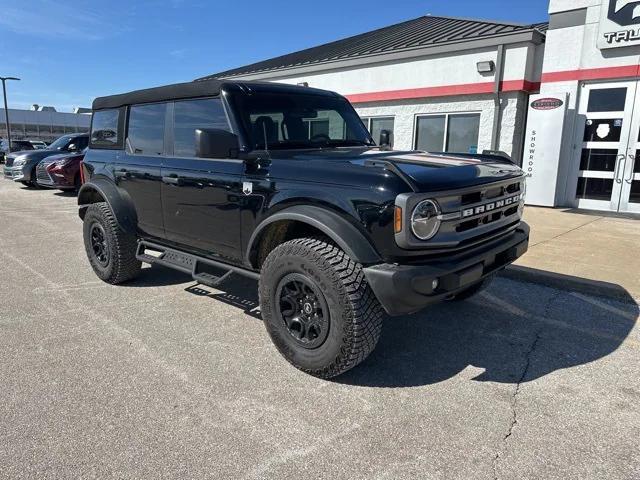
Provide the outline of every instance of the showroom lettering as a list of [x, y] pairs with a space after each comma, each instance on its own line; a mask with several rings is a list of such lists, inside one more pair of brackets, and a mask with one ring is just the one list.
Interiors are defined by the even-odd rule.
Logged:
[[534, 160], [536, 149], [536, 141], [537, 131], [533, 130], [531, 135], [530, 144], [529, 157], [528, 162], [527, 175], [532, 178], [533, 172]]

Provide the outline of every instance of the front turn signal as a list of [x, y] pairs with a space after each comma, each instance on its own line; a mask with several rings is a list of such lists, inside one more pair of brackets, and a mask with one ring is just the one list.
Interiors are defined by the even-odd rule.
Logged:
[[403, 226], [403, 219], [402, 208], [398, 206], [395, 207], [394, 220], [394, 230], [396, 234], [398, 234], [402, 232]]

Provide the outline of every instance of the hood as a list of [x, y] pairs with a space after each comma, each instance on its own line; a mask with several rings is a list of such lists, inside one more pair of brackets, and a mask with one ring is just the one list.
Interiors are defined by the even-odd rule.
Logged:
[[84, 153], [72, 152], [74, 153], [68, 153], [56, 154], [46, 157], [42, 162], [46, 164], [51, 164], [55, 162], [59, 162], [65, 160], [81, 159], [84, 157]]
[[522, 176], [523, 172], [519, 167], [508, 161], [490, 157], [476, 156], [457, 156], [453, 154], [436, 154], [417, 152], [370, 152], [363, 161], [365, 165], [369, 164], [388, 163], [399, 175], [404, 177], [415, 191], [421, 191], [425, 192], [449, 190], [485, 184]]
[[45, 158], [55, 155], [59, 155], [62, 153], [57, 150], [27, 150], [29, 151], [13, 152], [7, 157], [7, 164], [12, 164], [14, 160], [18, 158], [18, 157], [26, 160], [25, 164], [26, 163], [38, 162]]
[[351, 148], [347, 149], [332, 149], [308, 151], [272, 151], [272, 157], [299, 161], [286, 163], [287, 175], [292, 175], [299, 180], [319, 181], [324, 177], [330, 177], [332, 182], [347, 185], [361, 185], [373, 182], [383, 173], [393, 172], [416, 192], [431, 192], [457, 189], [476, 186], [522, 176], [522, 170], [511, 162], [492, 157], [434, 154], [420, 152], [382, 151], [376, 148]]

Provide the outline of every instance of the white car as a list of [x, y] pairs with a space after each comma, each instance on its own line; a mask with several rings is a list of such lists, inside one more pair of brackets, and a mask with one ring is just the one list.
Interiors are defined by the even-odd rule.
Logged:
[[47, 148], [47, 144], [43, 141], [37, 140], [29, 140], [29, 144], [30, 142], [36, 150], [46, 149]]

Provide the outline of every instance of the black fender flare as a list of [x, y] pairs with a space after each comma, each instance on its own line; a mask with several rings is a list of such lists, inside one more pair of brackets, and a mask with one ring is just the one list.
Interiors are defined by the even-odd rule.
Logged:
[[112, 181], [105, 179], [97, 178], [83, 184], [79, 191], [78, 196], [79, 215], [82, 220], [87, 209], [90, 204], [95, 203], [101, 199], [109, 204], [120, 227], [127, 233], [136, 234], [137, 230], [137, 214], [132, 201], [115, 186]]
[[251, 253], [265, 230], [269, 225], [279, 221], [287, 220], [305, 223], [321, 231], [333, 241], [355, 261], [363, 265], [368, 265], [380, 263], [382, 259], [371, 243], [361, 231], [337, 213], [321, 207], [306, 205], [297, 205], [280, 211], [264, 219], [256, 228], [250, 238], [245, 254], [245, 261], [247, 265], [251, 265]]

